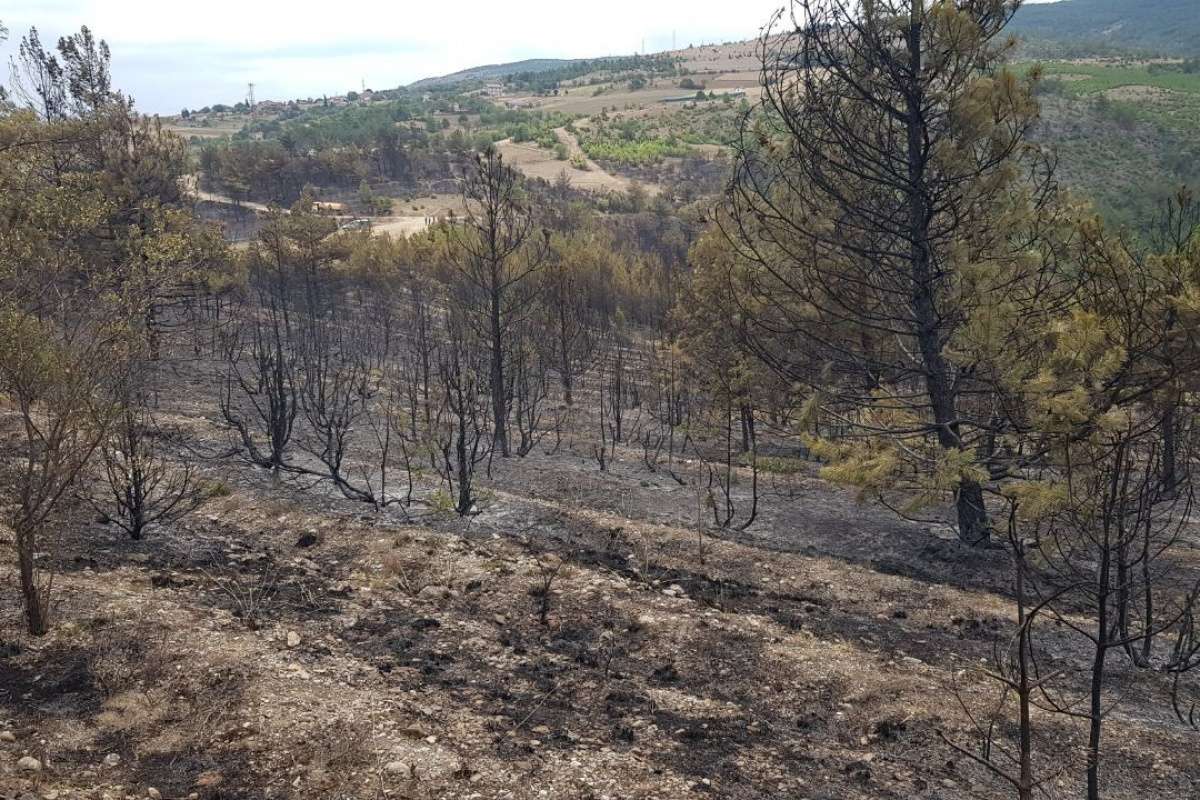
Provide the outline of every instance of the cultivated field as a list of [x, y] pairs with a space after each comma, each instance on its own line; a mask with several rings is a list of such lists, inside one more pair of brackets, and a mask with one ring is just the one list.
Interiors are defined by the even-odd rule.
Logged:
[[[626, 192], [633, 186], [633, 180], [607, 172], [592, 160], [585, 158], [574, 136], [564, 129], [558, 129], [554, 132], [567, 147], [569, 153], [584, 158], [587, 169], [582, 170], [575, 167], [569, 161], [559, 160], [553, 151], [537, 146], [534, 142], [516, 143], [507, 139], [495, 144], [507, 162], [529, 177], [538, 178], [553, 182], [559, 179], [560, 175], [565, 174], [571, 185], [575, 188], [587, 191], [611, 191]], [[656, 194], [660, 188], [653, 184], [642, 184], [649, 194]]]
[[210, 140], [230, 137], [239, 132], [253, 117], [247, 114], [219, 113], [212, 113], [205, 115], [193, 115], [189, 120], [176, 116], [168, 118], [164, 125], [164, 129], [175, 134], [188, 141], [195, 137], [201, 140]]

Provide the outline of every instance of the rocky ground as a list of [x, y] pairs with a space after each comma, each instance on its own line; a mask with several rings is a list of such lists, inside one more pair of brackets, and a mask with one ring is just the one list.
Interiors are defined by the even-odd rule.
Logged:
[[[0, 609], [0, 798], [541, 798], [631, 800], [703, 797], [841, 799], [1007, 797], [1003, 788], [942, 740], [973, 743], [965, 707], [981, 709], [995, 694], [979, 671], [1012, 624], [1003, 551], [966, 551], [939, 526], [906, 523], [820, 481], [812, 469], [770, 481], [761, 518], [744, 534], [697, 531], [698, 494], [625, 450], [606, 473], [569, 442], [556, 452], [497, 464], [480, 515], [467, 519], [426, 510], [381, 514], [297, 485], [273, 486], [267, 476], [227, 458], [207, 465], [231, 490], [182, 523], [133, 543], [110, 526], [82, 519], [64, 531], [53, 553], [57, 626], [41, 640], [22, 635], [15, 591], [4, 592]], [[1194, 798], [1200, 795], [1195, 733], [1180, 727], [1159, 693], [1128, 691], [1107, 724], [1106, 797]], [[1040, 761], [1050, 798], [1081, 797], [1080, 721], [1038, 715]], [[205, 418], [181, 405], [178, 420], [218, 436]], [[0, 557], [11, 564], [11, 540], [3, 540]]]

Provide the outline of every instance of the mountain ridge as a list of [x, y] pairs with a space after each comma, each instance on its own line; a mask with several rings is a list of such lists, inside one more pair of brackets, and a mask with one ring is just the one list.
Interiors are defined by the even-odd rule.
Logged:
[[[1200, 55], [1200, 0], [1058, 0], [1050, 3], [1026, 3], [1016, 13], [1008, 28], [1009, 32], [1024, 40], [1024, 49], [1036, 57], [1074, 57], [1088, 55], [1138, 54], [1183, 57]], [[444, 75], [425, 78], [407, 85], [409, 89], [428, 89], [474, 81], [500, 80], [517, 74], [546, 72], [587, 61], [599, 61], [620, 56], [595, 58], [537, 58], [475, 66]]]
[[547, 71], [571, 65], [588, 59], [577, 58], [573, 59], [533, 58], [517, 61], [475, 66], [444, 75], [424, 78], [407, 85], [408, 89], [425, 89], [451, 85], [471, 81], [483, 81], [502, 78], [525, 72], [534, 73]]
[[[1025, 46], [1041, 55], [1048, 49], [1054, 54], [1066, 56], [1098, 55], [1120, 52], [1168, 56], [1200, 56], [1200, 0], [1060, 0], [1052, 3], [1025, 4], [1018, 11], [1009, 25], [1009, 32], [1025, 40]], [[1054, 46], [1061, 52], [1054, 53]]]

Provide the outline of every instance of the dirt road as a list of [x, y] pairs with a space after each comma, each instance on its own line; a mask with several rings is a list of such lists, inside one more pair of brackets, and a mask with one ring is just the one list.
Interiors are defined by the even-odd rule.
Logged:
[[[532, 142], [517, 143], [507, 139], [497, 142], [496, 146], [507, 162], [529, 177], [538, 178], [553, 182], [565, 173], [573, 188], [595, 192], [628, 191], [634, 183], [631, 179], [605, 171], [600, 165], [586, 157], [575, 136], [564, 128], [557, 128], [555, 133], [561, 143], [566, 146], [569, 159], [571, 155], [581, 156], [588, 169], [582, 170], [572, 166], [569, 160], [559, 160], [553, 151], [538, 146]], [[660, 191], [658, 184], [641, 184], [647, 193], [653, 195]]]

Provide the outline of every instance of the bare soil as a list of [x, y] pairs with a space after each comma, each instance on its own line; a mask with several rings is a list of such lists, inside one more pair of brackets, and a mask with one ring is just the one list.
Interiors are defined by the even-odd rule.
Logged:
[[[566, 145], [568, 154], [576, 154], [584, 159], [587, 169], [573, 167], [569, 160], [559, 160], [553, 151], [540, 147], [532, 142], [519, 143], [506, 139], [496, 143], [497, 148], [507, 163], [519, 170], [528, 177], [542, 179], [553, 183], [564, 173], [573, 188], [593, 192], [627, 192], [635, 182], [626, 177], [608, 172], [594, 161], [584, 155], [575, 137], [567, 130], [560, 128], [555, 130], [560, 142]], [[651, 183], [644, 183], [643, 187], [650, 196], [659, 192], [661, 188]]]

